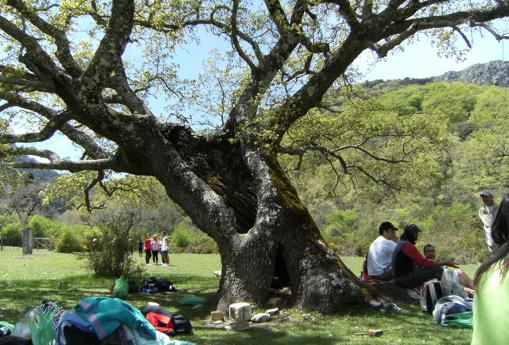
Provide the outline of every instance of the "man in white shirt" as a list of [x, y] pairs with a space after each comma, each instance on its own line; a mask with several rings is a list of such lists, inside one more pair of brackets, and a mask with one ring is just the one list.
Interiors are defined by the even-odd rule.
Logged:
[[371, 244], [368, 252], [367, 263], [368, 276], [373, 279], [384, 280], [390, 280], [393, 278], [391, 268], [392, 254], [398, 242], [398, 238], [395, 233], [397, 229], [391, 222], [383, 222], [379, 227], [379, 236]]
[[495, 205], [492, 192], [488, 190], [484, 190], [479, 193], [484, 205], [479, 209], [479, 217], [482, 221], [485, 233], [485, 239], [488, 246], [489, 251], [491, 252], [496, 249], [496, 245], [493, 240], [491, 234], [491, 226], [495, 215], [498, 209], [498, 205]]

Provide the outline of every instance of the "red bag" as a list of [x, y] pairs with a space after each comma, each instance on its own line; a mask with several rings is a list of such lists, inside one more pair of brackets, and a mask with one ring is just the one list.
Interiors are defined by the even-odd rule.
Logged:
[[171, 317], [156, 313], [152, 312], [148, 312], [145, 317], [149, 321], [155, 328], [155, 329], [163, 333], [168, 334], [173, 334], [174, 332], [174, 323]]

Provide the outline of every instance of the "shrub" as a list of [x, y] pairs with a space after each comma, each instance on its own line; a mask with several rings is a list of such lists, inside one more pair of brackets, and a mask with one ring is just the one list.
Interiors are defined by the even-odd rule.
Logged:
[[23, 227], [20, 221], [9, 223], [4, 225], [2, 229], [1, 234], [3, 241], [3, 245], [20, 246], [22, 242], [23, 231]]
[[41, 215], [35, 215], [30, 218], [29, 226], [33, 231], [33, 237], [56, 237], [61, 231], [61, 225], [58, 223]]
[[81, 252], [82, 250], [83, 249], [81, 245], [80, 240], [71, 230], [68, 229], [64, 231], [62, 235], [59, 239], [57, 243], [56, 250], [57, 252], [64, 253]]
[[85, 252], [84, 257], [87, 261], [88, 267], [94, 271], [97, 276], [110, 277], [118, 277], [122, 275], [133, 278], [140, 277], [143, 272], [143, 266], [137, 265], [130, 254], [129, 228], [125, 228], [117, 225], [101, 226], [97, 245]]
[[197, 229], [187, 222], [183, 221], [177, 225], [171, 236], [170, 251], [173, 249], [174, 252], [199, 253], [217, 253], [218, 251], [216, 243], [208, 236]]
[[179, 248], [186, 248], [190, 245], [191, 241], [191, 235], [190, 231], [186, 228], [182, 226], [177, 226], [177, 228], [173, 231], [172, 235], [172, 239], [175, 246]]

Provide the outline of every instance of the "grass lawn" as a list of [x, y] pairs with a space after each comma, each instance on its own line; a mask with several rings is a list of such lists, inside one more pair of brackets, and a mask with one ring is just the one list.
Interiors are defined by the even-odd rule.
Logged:
[[[219, 280], [211, 273], [220, 269], [219, 255], [173, 254], [170, 258], [170, 267], [147, 265], [147, 275], [158, 275], [168, 277], [178, 289], [188, 291], [159, 295], [132, 294], [125, 300], [135, 306], [142, 307], [150, 301], [157, 302], [168, 309], [182, 314], [193, 323], [194, 335], [178, 337], [179, 339], [201, 344], [227, 345], [274, 344], [290, 344], [294, 345], [315, 344], [452, 344], [457, 345], [470, 344], [471, 330], [457, 329], [449, 329], [436, 325], [431, 316], [422, 314], [417, 306], [402, 305], [404, 312], [400, 314], [387, 314], [358, 306], [350, 307], [337, 314], [331, 315], [322, 315], [315, 313], [304, 313], [298, 310], [290, 309], [283, 311], [291, 317], [285, 321], [275, 321], [257, 326], [242, 332], [232, 332], [211, 328], [208, 322], [210, 309], [204, 307], [197, 309], [179, 305], [176, 300], [187, 293], [208, 298], [216, 291]], [[44, 299], [54, 301], [66, 309], [72, 309], [82, 297], [108, 295], [113, 280], [94, 277], [74, 255], [55, 253], [43, 250], [36, 250], [32, 256], [22, 256], [20, 248], [5, 247], [0, 253], [0, 321], [17, 322], [30, 307], [37, 306]], [[360, 271], [362, 258], [343, 258], [346, 264], [356, 273]], [[384, 329], [384, 335], [372, 339], [366, 335], [367, 330], [373, 328]], [[466, 272], [473, 276], [476, 266], [463, 266]], [[141, 264], [144, 259], [136, 256]]]

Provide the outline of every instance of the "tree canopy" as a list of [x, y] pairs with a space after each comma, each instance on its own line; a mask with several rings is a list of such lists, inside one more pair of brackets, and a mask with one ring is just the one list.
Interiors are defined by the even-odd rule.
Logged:
[[[132, 172], [118, 160], [123, 146], [133, 145], [122, 136], [125, 130], [134, 130], [138, 122], [153, 126], [155, 118], [150, 97], [157, 95], [158, 102], [162, 102], [162, 94], [167, 94], [163, 120], [188, 120], [201, 112], [207, 115], [205, 120], [227, 132], [238, 133], [255, 127], [260, 139], [272, 148], [279, 143], [289, 127], [321, 102], [324, 95], [345, 73], [352, 62], [363, 50], [372, 50], [382, 57], [404, 41], [421, 32], [431, 33], [444, 40], [460, 37], [469, 44], [466, 30], [481, 29], [493, 34], [496, 39], [504, 39], [490, 25], [491, 21], [509, 15], [508, 1], [390, 1], [364, 2], [300, 0], [284, 2], [269, 0], [263, 2], [241, 1], [165, 1], [61, 2], [8, 0], [2, 2], [0, 22], [4, 51], [2, 55], [1, 80], [2, 114], [24, 128], [31, 128], [33, 132], [1, 136], [3, 143], [33, 143], [49, 138], [58, 130], [83, 150], [84, 161], [71, 162], [47, 150], [39, 150], [25, 146], [11, 147], [8, 151], [15, 154], [30, 153], [50, 160], [45, 166], [73, 171], [111, 168], [115, 170]], [[225, 39], [232, 46], [220, 54], [226, 63], [213, 66], [196, 80], [182, 80], [173, 56], [180, 45], [191, 40], [206, 39], [195, 34], [198, 27], [204, 27], [208, 33]], [[217, 87], [212, 90], [204, 90], [204, 84]]]

